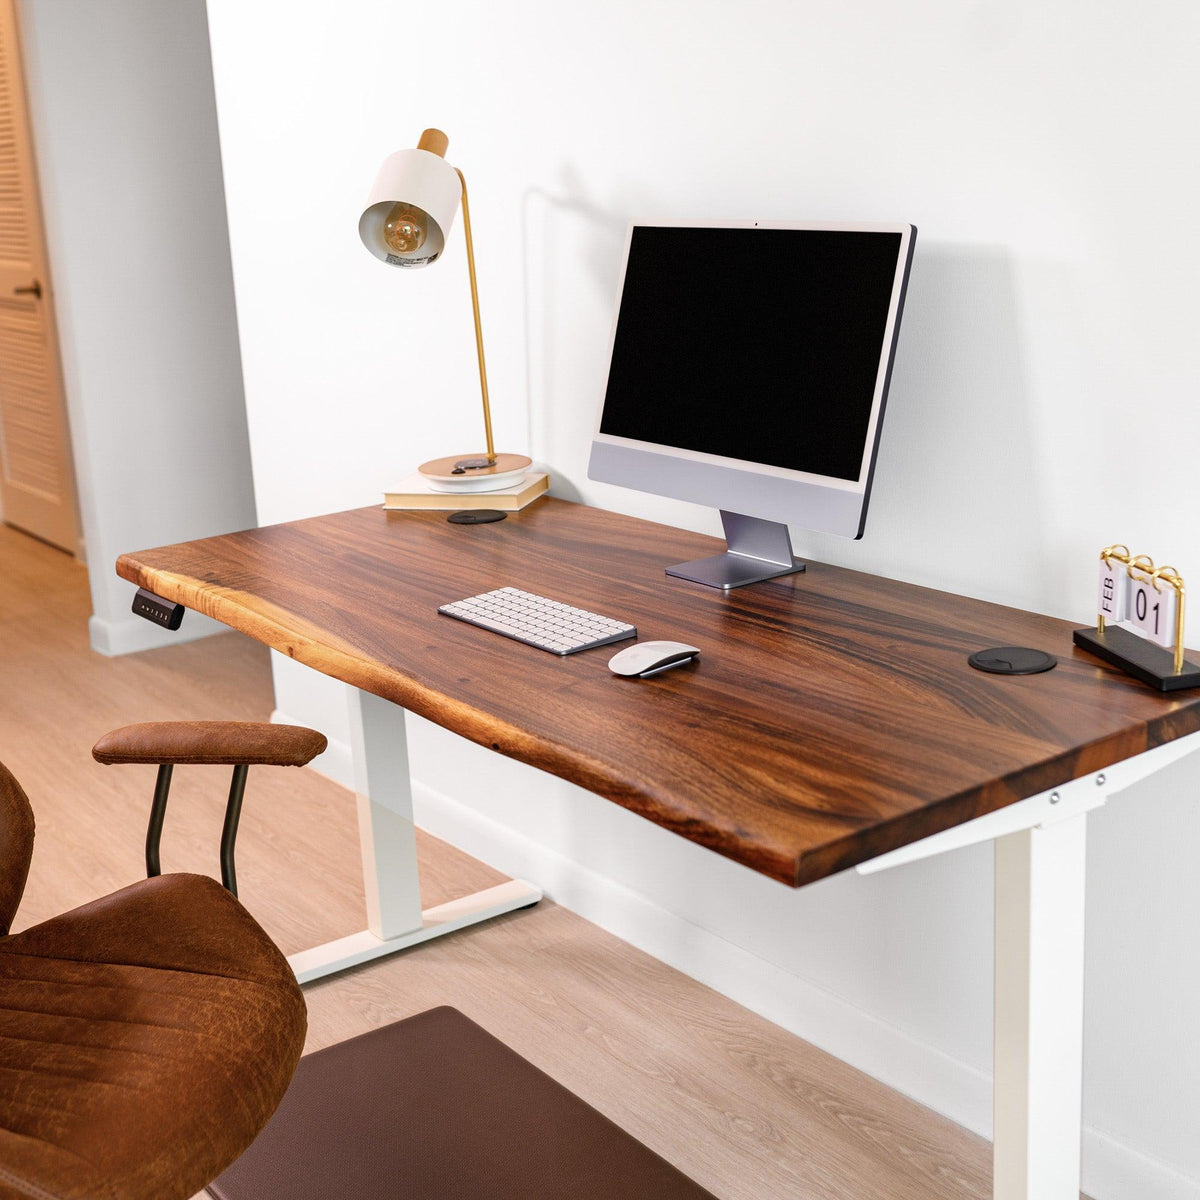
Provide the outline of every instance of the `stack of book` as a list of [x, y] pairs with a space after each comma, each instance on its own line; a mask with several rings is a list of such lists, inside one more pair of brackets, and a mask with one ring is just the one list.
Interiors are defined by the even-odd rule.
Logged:
[[383, 508], [409, 511], [415, 509], [457, 511], [472, 509], [492, 509], [507, 512], [519, 511], [548, 490], [548, 473], [529, 473], [516, 485], [495, 491], [456, 493], [435, 490], [419, 472], [400, 482], [396, 491], [385, 493]]

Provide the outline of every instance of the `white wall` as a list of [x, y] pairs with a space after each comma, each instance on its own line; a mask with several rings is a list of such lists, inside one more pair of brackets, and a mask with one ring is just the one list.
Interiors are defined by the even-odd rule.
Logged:
[[89, 630], [95, 650], [118, 653], [176, 641], [221, 628], [193, 613], [179, 634], [167, 634], [130, 613], [134, 587], [116, 577], [113, 566], [119, 553], [252, 526], [255, 516], [204, 0], [87, 0], [21, 0], [26, 66], [94, 611]]
[[[1196, 472], [1186, 468], [1200, 443], [1200, 372], [1194, 352], [1200, 234], [1191, 215], [1200, 177], [1192, 147], [1200, 89], [1186, 50], [1200, 32], [1197, 9], [1100, 3], [816, 2], [560, 4], [450, 0], [407, 35], [405, 6], [380, 0], [292, 4], [285, 22], [265, 6], [209, 0], [258, 510], [264, 523], [375, 502], [384, 488], [476, 427], [477, 389], [461, 233], [438, 269], [404, 276], [383, 269], [357, 244], [355, 221], [379, 160], [435, 124], [470, 182], [498, 444], [548, 462], [559, 494], [716, 533], [714, 513], [587, 482], [584, 461], [601, 385], [622, 235], [628, 218], [912, 220], [921, 228], [866, 539], [858, 544], [792, 531], [800, 554], [1088, 621], [1097, 548], [1117, 539], [1200, 574]], [[991, 859], [983, 847], [871, 879], [838, 876], [795, 894], [584, 793], [413, 720], [412, 753], [423, 821], [506, 870], [527, 872], [565, 902], [978, 1130], [990, 1126]], [[1200, 763], [1189, 763], [1095, 815], [1090, 850], [1085, 1185], [1098, 1200], [1200, 1198], [1200, 1041], [1195, 1034]], [[277, 665], [279, 710], [346, 737], [339, 689], [293, 663]], [[1183, 467], [1149, 480], [1139, 468], [1175, 451]]]

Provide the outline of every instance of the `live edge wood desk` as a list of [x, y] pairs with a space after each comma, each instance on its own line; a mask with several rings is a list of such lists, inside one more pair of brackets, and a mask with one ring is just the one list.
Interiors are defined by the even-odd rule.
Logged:
[[[126, 555], [116, 565], [121, 577], [212, 617], [351, 687], [359, 813], [368, 900], [368, 930], [292, 958], [300, 978], [313, 978], [538, 900], [538, 888], [518, 880], [421, 914], [402, 713], [408, 709], [484, 746], [564, 777], [720, 854], [794, 888], [850, 867], [871, 872], [979, 841], [994, 840], [996, 861], [995, 1191], [998, 1200], [1076, 1200], [1079, 1189], [1085, 816], [1114, 792], [1200, 746], [1200, 692], [1163, 697], [1072, 646], [1067, 622], [816, 563], [805, 573], [725, 593], [666, 576], [663, 566], [714, 552], [714, 539], [546, 497], [498, 525], [454, 526], [440, 514], [363, 509]], [[440, 604], [509, 584], [636, 623], [640, 637], [684, 640], [701, 647], [699, 663], [644, 681], [621, 680], [606, 669], [611, 648], [560, 658], [437, 614]], [[980, 674], [965, 661], [976, 648], [1033, 645], [1060, 657], [1055, 671], [1023, 678]]]

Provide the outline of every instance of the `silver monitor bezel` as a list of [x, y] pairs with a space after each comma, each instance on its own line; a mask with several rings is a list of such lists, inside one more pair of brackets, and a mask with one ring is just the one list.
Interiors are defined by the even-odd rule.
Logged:
[[[587, 476], [591, 479], [779, 521], [792, 521], [805, 527], [852, 537], [861, 537], [896, 340], [916, 228], [910, 224], [743, 221], [710, 222], [680, 221], [630, 221], [626, 232], [617, 297], [608, 343], [608, 365], [594, 428]], [[640, 227], [894, 233], [901, 237], [859, 476], [853, 481], [602, 433], [601, 427], [633, 234]]]

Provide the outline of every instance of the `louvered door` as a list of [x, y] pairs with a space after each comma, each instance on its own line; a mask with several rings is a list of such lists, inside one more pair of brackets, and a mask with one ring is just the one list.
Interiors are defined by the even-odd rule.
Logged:
[[21, 67], [18, 32], [13, 0], [0, 0], [0, 516], [8, 523], [75, 553], [80, 547], [74, 483], [37, 184]]

